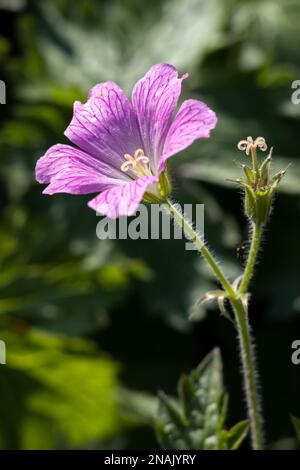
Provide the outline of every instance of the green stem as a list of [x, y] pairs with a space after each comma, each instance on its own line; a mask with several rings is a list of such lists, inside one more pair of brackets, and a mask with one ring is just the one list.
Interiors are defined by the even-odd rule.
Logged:
[[239, 292], [242, 294], [247, 292], [250, 281], [252, 277], [255, 264], [258, 252], [261, 239], [262, 231], [262, 226], [257, 224], [253, 224], [252, 239], [246, 266], [244, 272], [241, 283], [240, 282]]
[[213, 256], [205, 245], [204, 241], [201, 238], [195, 231], [192, 226], [191, 222], [185, 219], [180, 209], [179, 210], [168, 198], [164, 207], [169, 214], [175, 219], [178, 224], [184, 231], [187, 236], [192, 240], [207, 262], [213, 271], [215, 275], [229, 296], [234, 296], [234, 291], [229, 281], [218, 265], [216, 261]]
[[[230, 301], [234, 311], [236, 324], [238, 329], [243, 373], [250, 426], [253, 449], [258, 450], [263, 449], [263, 443], [262, 420], [260, 414], [259, 398], [256, 379], [257, 375], [255, 367], [255, 359], [254, 352], [252, 347], [247, 308], [246, 302], [241, 299], [245, 298], [244, 290], [236, 291], [219, 266], [202, 239], [193, 228], [191, 222], [186, 220], [180, 209], [168, 199], [164, 207], [168, 214], [173, 217], [188, 237], [192, 240], [211, 268], [214, 274], [223, 287]], [[248, 262], [242, 282], [242, 288], [247, 290], [248, 285], [251, 277], [261, 236], [260, 229], [254, 226], [253, 237]]]
[[240, 300], [233, 299], [231, 303], [234, 309], [239, 338], [242, 368], [248, 413], [251, 433], [252, 447], [255, 450], [263, 450], [263, 434], [260, 401], [258, 391], [256, 363], [255, 356], [251, 340], [250, 328], [248, 318], [247, 309]]

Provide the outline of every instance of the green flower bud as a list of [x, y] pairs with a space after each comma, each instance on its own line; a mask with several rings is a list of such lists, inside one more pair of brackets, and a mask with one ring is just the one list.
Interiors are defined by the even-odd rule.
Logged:
[[259, 167], [256, 151], [257, 147], [262, 151], [267, 151], [267, 145], [263, 137], [258, 137], [255, 141], [249, 136], [246, 140], [242, 140], [238, 145], [239, 150], [245, 151], [246, 155], [251, 155], [252, 161], [252, 168], [242, 164], [241, 166], [244, 172], [246, 179], [229, 180], [236, 183], [243, 188], [245, 194], [244, 207], [246, 216], [256, 224], [261, 225], [266, 223], [270, 215], [272, 207], [272, 200], [278, 184], [286, 172], [287, 168], [270, 177], [270, 168], [272, 157], [272, 147], [269, 154]]

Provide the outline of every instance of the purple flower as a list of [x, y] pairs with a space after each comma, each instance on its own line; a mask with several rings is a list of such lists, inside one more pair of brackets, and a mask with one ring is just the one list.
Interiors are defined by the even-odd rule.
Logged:
[[63, 144], [53, 145], [36, 163], [36, 178], [39, 183], [48, 184], [43, 194], [65, 193], [76, 194], [100, 193], [88, 203], [89, 207], [112, 218], [116, 218], [121, 215], [133, 215], [143, 198], [157, 200], [162, 200], [161, 182], [166, 180], [166, 163], [168, 158], [189, 146], [196, 138], [208, 138], [217, 121], [215, 113], [200, 101], [191, 99], [184, 101], [173, 120], [173, 117], [181, 91], [181, 84], [188, 74], [179, 78], [176, 68], [167, 64], [157, 64], [152, 67], [142, 79], [137, 82], [133, 90], [131, 103], [115, 82], [104, 82], [96, 85], [90, 90], [86, 104], [75, 102], [73, 119], [64, 133], [76, 147]]

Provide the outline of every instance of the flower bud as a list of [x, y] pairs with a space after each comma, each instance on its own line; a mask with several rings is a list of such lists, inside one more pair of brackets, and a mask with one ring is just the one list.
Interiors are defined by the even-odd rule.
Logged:
[[266, 159], [259, 165], [256, 152], [257, 147], [262, 151], [267, 151], [267, 145], [263, 137], [256, 138], [254, 142], [250, 136], [245, 140], [240, 141], [238, 145], [239, 150], [245, 151], [246, 155], [251, 155], [252, 161], [252, 168], [243, 164], [241, 166], [245, 175], [245, 179], [229, 180], [236, 183], [242, 187], [245, 193], [245, 197], [244, 204], [245, 212], [248, 218], [258, 225], [262, 225], [266, 223], [270, 215], [272, 207], [272, 200], [278, 184], [286, 172], [287, 168], [270, 177], [270, 168], [272, 157], [272, 147]]

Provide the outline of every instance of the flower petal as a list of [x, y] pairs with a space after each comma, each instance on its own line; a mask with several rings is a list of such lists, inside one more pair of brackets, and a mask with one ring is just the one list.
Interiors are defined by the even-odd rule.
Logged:
[[39, 183], [50, 184], [44, 191], [45, 194], [52, 194], [60, 192], [74, 194], [86, 194], [100, 191], [115, 184], [124, 183], [126, 176], [118, 172], [106, 164], [80, 150], [64, 144], [53, 145], [45, 155], [38, 160], [36, 166], [36, 178]]
[[141, 140], [136, 116], [131, 104], [122, 90], [113, 82], [99, 83], [91, 89], [88, 101], [84, 104], [77, 102], [74, 103], [74, 114], [71, 122], [65, 132], [65, 134], [72, 142], [85, 151], [97, 158], [119, 169], [124, 160], [124, 154], [128, 153], [133, 155], [136, 150], [141, 147]]
[[157, 163], [162, 153], [165, 141], [177, 103], [181, 90], [181, 83], [188, 75], [178, 78], [178, 73], [175, 67], [167, 64], [157, 64], [152, 67], [142, 79], [137, 82], [133, 90], [132, 97], [132, 102], [138, 118], [143, 144], [143, 149], [146, 155]]
[[125, 97], [127, 99], [123, 91], [115, 82], [111, 81], [106, 81], [108, 82], [102, 82], [95, 85], [91, 88], [88, 94], [88, 99], [98, 97], [103, 97], [104, 99], [108, 99], [110, 91], [114, 89], [117, 94], [123, 94]]
[[152, 176], [145, 176], [127, 183], [116, 186], [103, 192], [97, 196], [88, 203], [89, 207], [113, 219], [123, 215], [133, 215], [137, 209], [149, 185], [157, 183], [157, 178]]
[[159, 165], [158, 171], [161, 172], [164, 168], [166, 159], [175, 154], [181, 151], [193, 143], [194, 140], [200, 138], [208, 138], [210, 135], [210, 131], [216, 126], [217, 120], [216, 114], [203, 102], [191, 99], [183, 102], [170, 128], [166, 139], [162, 156]]

